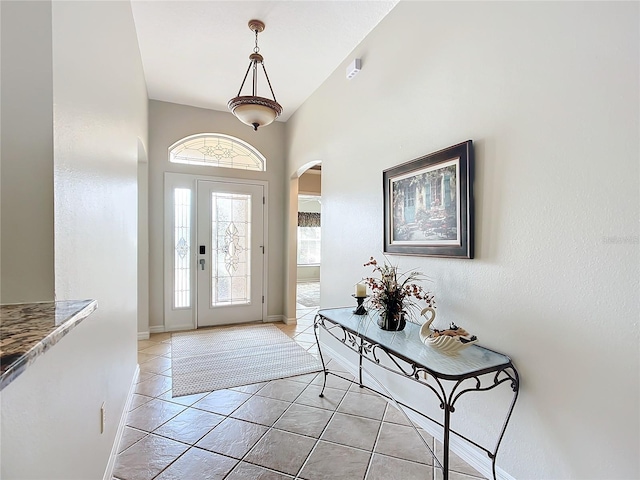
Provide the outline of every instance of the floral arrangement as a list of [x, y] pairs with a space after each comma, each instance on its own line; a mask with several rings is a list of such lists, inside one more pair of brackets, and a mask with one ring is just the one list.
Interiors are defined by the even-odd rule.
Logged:
[[399, 272], [397, 267], [385, 262], [381, 265], [373, 257], [363, 266], [373, 266], [373, 273], [378, 272], [381, 278], [369, 277], [364, 278], [364, 282], [371, 288], [371, 296], [369, 302], [371, 307], [378, 310], [382, 316], [389, 318], [398, 318], [403, 314], [410, 317], [413, 309], [421, 310], [419, 302], [424, 302], [428, 307], [435, 308], [435, 298], [433, 294], [425, 290], [414, 282], [425, 278], [421, 272], [417, 271]]

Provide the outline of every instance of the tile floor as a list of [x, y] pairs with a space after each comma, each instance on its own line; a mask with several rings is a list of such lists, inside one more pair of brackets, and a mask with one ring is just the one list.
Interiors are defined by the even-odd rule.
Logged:
[[[350, 479], [383, 480], [435, 480], [441, 478], [441, 471], [432, 467], [433, 461], [427, 449], [400, 413], [383, 399], [346, 381], [329, 376], [324, 398], [318, 397], [322, 383], [321, 374], [313, 374], [184, 397], [171, 398], [171, 351], [170, 334], [153, 334], [150, 339], [139, 342], [140, 372], [114, 470], [114, 480], [197, 480], [201, 479], [262, 480], [304, 479], [309, 480]], [[312, 324], [317, 309], [300, 305], [297, 325], [279, 327], [307, 350], [317, 355]], [[452, 454], [450, 480], [469, 480], [480, 477], [478, 473]], [[424, 439], [437, 451], [437, 443], [423, 431]], [[335, 370], [346, 370], [331, 359], [328, 366]]]

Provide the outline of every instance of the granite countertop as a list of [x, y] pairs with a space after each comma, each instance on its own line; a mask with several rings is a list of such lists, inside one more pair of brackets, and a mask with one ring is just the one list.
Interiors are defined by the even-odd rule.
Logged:
[[97, 308], [97, 302], [93, 300], [72, 300], [64, 301], [0, 305], [0, 391], [16, 378], [38, 357], [54, 345], [72, 329]]

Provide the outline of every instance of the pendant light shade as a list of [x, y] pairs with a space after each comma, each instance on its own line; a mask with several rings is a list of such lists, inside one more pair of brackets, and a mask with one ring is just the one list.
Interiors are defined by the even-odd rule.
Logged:
[[[257, 130], [259, 127], [268, 125], [274, 121], [282, 112], [282, 107], [277, 102], [265, 68], [262, 55], [259, 54], [258, 41], [258, 33], [262, 32], [265, 27], [264, 23], [258, 20], [251, 20], [248, 27], [255, 32], [255, 43], [254, 52], [249, 56], [250, 63], [240, 88], [237, 96], [231, 99], [228, 103], [228, 107], [235, 116], [241, 121]], [[262, 69], [272, 94], [273, 100], [263, 97], [257, 96], [257, 85], [258, 65], [262, 65]], [[252, 95], [242, 96], [241, 93], [250, 71], [252, 74]]]

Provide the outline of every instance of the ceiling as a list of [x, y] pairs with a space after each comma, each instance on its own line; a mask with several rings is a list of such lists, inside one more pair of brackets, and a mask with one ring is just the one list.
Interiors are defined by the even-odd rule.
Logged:
[[[375, 0], [345, 1], [328, 0], [318, 1], [184, 1], [145, 1], [131, 0], [132, 8], [150, 100], [151, 99], [217, 110], [227, 111], [227, 101], [237, 95], [249, 63], [249, 54], [253, 52], [255, 36], [248, 26], [248, 21], [253, 18], [261, 20], [266, 24], [265, 31], [258, 35], [258, 44], [277, 100], [284, 109], [279, 120], [286, 121], [296, 110], [329, 76], [348, 56], [351, 52], [396, 4], [398, 0], [388, 1]], [[265, 83], [258, 84], [258, 95], [270, 98], [270, 92]], [[251, 83], [249, 78], [242, 94], [250, 95]]]

